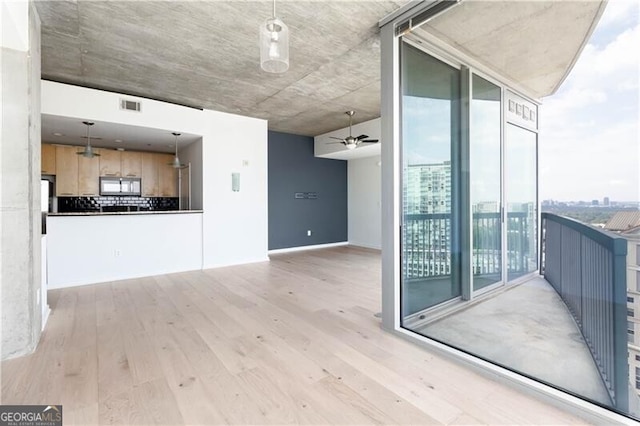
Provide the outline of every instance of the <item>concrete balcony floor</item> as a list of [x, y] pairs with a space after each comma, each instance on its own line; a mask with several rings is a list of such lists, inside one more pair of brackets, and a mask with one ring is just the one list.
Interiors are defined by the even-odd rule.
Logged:
[[528, 281], [430, 324], [416, 329], [419, 333], [459, 348], [509, 368], [607, 405], [611, 403], [607, 391], [584, 339], [568, 309], [554, 289], [542, 277], [536, 277]]

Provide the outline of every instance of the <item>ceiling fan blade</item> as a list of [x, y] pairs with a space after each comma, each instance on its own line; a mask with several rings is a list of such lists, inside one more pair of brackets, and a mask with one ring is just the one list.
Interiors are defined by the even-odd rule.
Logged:
[[369, 140], [362, 140], [361, 143], [375, 143], [379, 142], [379, 140], [373, 139]]
[[345, 139], [341, 138], [335, 137], [331, 137], [329, 138], [334, 139], [342, 141]]
[[362, 134], [362, 135], [356, 137], [356, 139], [361, 140], [366, 139], [370, 136], [366, 135]]

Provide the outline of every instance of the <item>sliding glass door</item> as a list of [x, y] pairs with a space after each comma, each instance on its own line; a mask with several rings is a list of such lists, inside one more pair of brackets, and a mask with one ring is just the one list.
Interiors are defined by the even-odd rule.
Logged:
[[502, 148], [501, 135], [501, 88], [494, 84], [474, 74], [472, 78], [472, 91], [470, 110], [470, 159], [470, 194], [472, 221], [472, 284], [474, 293], [502, 281], [502, 249], [503, 239], [501, 211], [501, 196], [502, 192], [501, 175], [502, 164], [501, 153]]
[[403, 319], [446, 301], [457, 298], [461, 295], [461, 285], [459, 277], [459, 216], [456, 205], [459, 161], [458, 154], [460, 143], [460, 70], [441, 61], [404, 42], [401, 50], [402, 82], [402, 168], [402, 279], [402, 299]]
[[429, 54], [409, 42], [402, 42], [401, 47], [401, 75], [402, 161], [401, 300], [403, 325], [410, 328], [421, 327], [431, 319], [428, 309], [453, 301], [465, 301], [537, 270], [537, 158], [536, 107], [533, 103], [466, 69], [459, 68]]
[[507, 280], [511, 281], [536, 270], [538, 266], [537, 241], [537, 133], [511, 123], [506, 125], [505, 156], [506, 160], [505, 171], [507, 222]]

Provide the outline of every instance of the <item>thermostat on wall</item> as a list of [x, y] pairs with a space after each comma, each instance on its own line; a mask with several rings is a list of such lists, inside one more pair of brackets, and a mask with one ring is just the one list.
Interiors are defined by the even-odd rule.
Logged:
[[232, 191], [235, 192], [239, 192], [240, 190], [240, 173], [232, 173]]

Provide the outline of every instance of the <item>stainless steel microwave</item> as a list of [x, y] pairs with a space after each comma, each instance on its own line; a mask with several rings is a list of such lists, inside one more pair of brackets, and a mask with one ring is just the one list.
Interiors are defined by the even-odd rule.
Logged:
[[107, 177], [100, 177], [100, 195], [107, 196], [141, 196], [141, 178], [129, 178]]

